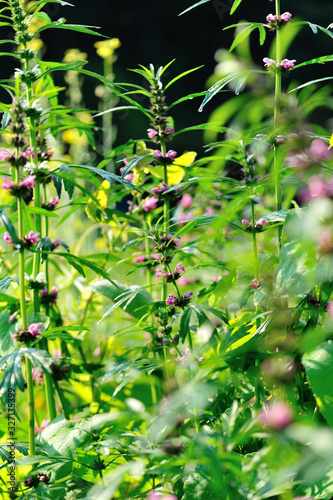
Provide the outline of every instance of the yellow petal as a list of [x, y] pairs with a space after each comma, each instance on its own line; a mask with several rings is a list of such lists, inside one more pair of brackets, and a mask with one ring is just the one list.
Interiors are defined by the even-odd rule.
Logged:
[[187, 167], [191, 165], [194, 161], [197, 155], [197, 153], [195, 152], [188, 152], [177, 158], [175, 159], [172, 165], [178, 166], [182, 166]]
[[108, 202], [108, 197], [110, 190], [110, 183], [105, 179], [100, 186], [94, 194], [95, 197], [98, 201], [98, 205], [94, 200], [90, 199], [87, 204], [86, 208], [86, 212], [89, 218], [96, 222], [104, 223], [106, 221], [103, 213], [105, 208], [107, 208]]
[[330, 139], [330, 147], [327, 149], [331, 149], [329, 148], [333, 147], [333, 133]]
[[[168, 186], [179, 184], [183, 179], [185, 175], [185, 171], [183, 168], [176, 166], [170, 164], [167, 168]], [[159, 167], [150, 167], [149, 171], [150, 169], [151, 174], [160, 179], [164, 179], [164, 167], [157, 166]]]

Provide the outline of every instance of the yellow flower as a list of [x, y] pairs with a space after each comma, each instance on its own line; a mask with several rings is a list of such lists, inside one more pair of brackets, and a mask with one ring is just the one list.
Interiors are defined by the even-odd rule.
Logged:
[[94, 44], [94, 46], [97, 50], [97, 54], [102, 58], [105, 59], [109, 58], [113, 56], [115, 50], [119, 48], [121, 44], [120, 40], [117, 38], [113, 38], [108, 40], [103, 41], [99, 41]]
[[[39, 38], [35, 38], [29, 42], [27, 42], [27, 48], [37, 51], [41, 50], [44, 45], [44, 41]], [[24, 46], [22, 43], [21, 45], [19, 45], [18, 49], [21, 50], [25, 47]]]
[[333, 147], [333, 133], [330, 139], [330, 145], [328, 149], [331, 149], [329, 148]]
[[78, 49], [70, 49], [66, 51], [63, 60], [64, 63], [69, 63], [74, 62], [78, 60], [86, 60], [87, 58], [87, 53], [83, 52], [82, 52]]

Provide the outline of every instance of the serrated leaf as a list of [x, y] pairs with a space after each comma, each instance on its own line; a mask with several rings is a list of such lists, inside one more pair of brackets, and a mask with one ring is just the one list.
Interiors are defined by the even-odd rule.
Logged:
[[122, 308], [127, 312], [136, 318], [141, 319], [142, 315], [146, 312], [148, 307], [153, 301], [153, 299], [147, 291], [141, 287], [136, 285], [127, 286], [118, 281], [114, 281], [114, 284], [109, 283], [104, 280], [101, 280], [91, 285], [91, 287], [94, 291], [107, 297], [116, 303], [103, 315], [102, 319], [109, 315], [112, 311], [118, 307]]
[[7, 277], [0, 280], [0, 290], [4, 289], [8, 289], [12, 281], [17, 282], [15, 283], [19, 284], [19, 279], [15, 277]]

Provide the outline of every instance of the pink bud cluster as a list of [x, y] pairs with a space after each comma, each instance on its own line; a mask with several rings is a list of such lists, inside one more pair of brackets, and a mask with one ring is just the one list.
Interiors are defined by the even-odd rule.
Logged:
[[[257, 232], [259, 232], [263, 231], [265, 225], [266, 226], [267, 226], [267, 222], [266, 219], [263, 218], [255, 222], [254, 226], [254, 230]], [[245, 219], [244, 218], [241, 222], [245, 227], [247, 231], [251, 232], [252, 230], [252, 223]]]
[[173, 272], [166, 272], [165, 270], [157, 269], [156, 270], [156, 278], [158, 279], [162, 276], [165, 282], [172, 282], [179, 279], [181, 275], [185, 273], [185, 269], [182, 265], [182, 262], [179, 262], [176, 266]]
[[289, 405], [283, 401], [278, 401], [268, 405], [266, 409], [262, 409], [259, 415], [258, 420], [260, 424], [273, 430], [282, 430], [292, 423], [292, 413], [291, 409]]
[[42, 324], [41, 322], [37, 323], [34, 323], [30, 324], [27, 330], [20, 330], [17, 332], [13, 334], [12, 339], [25, 344], [29, 343], [38, 339], [38, 338], [42, 332], [41, 328]]
[[286, 12], [278, 16], [279, 15], [269, 14], [266, 18], [266, 19], [269, 25], [269, 28], [274, 30], [275, 29], [279, 28], [285, 24], [292, 18], [292, 14], [290, 12]]
[[174, 134], [175, 130], [174, 129], [171, 125], [167, 125], [164, 130], [158, 130], [151, 128], [150, 127], [147, 131], [148, 138], [154, 141], [155, 142], [159, 142], [161, 138], [166, 139], [170, 138], [171, 135]]
[[50, 293], [48, 292], [47, 288], [42, 289], [41, 292], [41, 303], [50, 305], [54, 305], [56, 303], [58, 295], [58, 290], [59, 290], [57, 286], [53, 286], [53, 287]]
[[[129, 173], [125, 175], [124, 179], [130, 182], [132, 182], [134, 178], [134, 174], [133, 173]], [[122, 167], [119, 169], [122, 174], [125, 169], [125, 167]], [[125, 165], [127, 165], [129, 162], [126, 160], [124, 160]]]
[[7, 177], [3, 177], [4, 181], [2, 185], [3, 190], [8, 190], [12, 196], [16, 196], [17, 197], [21, 196], [25, 196], [29, 191], [30, 190], [36, 187], [35, 180], [35, 176], [33, 175], [27, 175], [20, 183], [19, 185], [14, 184], [12, 180], [11, 179]]
[[154, 210], [158, 207], [159, 199], [154, 196], [153, 196], [145, 198], [142, 204], [142, 208], [145, 212], [149, 212]]
[[57, 196], [55, 196], [46, 203], [45, 203], [40, 206], [44, 209], [49, 210], [47, 211], [52, 211], [56, 208], [59, 203], [59, 197]]
[[190, 301], [193, 294], [193, 292], [189, 291], [190, 292], [185, 292], [183, 296], [179, 298], [172, 294], [168, 294], [166, 302], [166, 306], [167, 305], [178, 307], [183, 307], [187, 305]]
[[277, 62], [273, 59], [266, 57], [263, 60], [264, 64], [265, 62], [265, 67], [270, 71], [275, 74], [277, 71], [281, 71], [283, 73], [288, 73], [290, 69], [294, 69], [294, 68], [296, 61], [295, 59], [291, 60], [287, 59], [283, 59], [281, 62]]
[[24, 236], [22, 241], [25, 247], [30, 248], [32, 245], [37, 244], [40, 240], [40, 233], [38, 232], [33, 232], [35, 231], [30, 230], [27, 236]]
[[164, 157], [163, 153], [159, 150], [155, 150], [153, 154], [154, 158], [161, 161], [162, 163], [166, 164], [170, 164], [176, 158], [177, 154], [177, 152], [173, 150], [169, 150]]

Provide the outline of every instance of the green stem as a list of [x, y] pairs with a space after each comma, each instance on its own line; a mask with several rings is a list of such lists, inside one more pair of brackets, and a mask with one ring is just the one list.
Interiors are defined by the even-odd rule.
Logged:
[[[258, 254], [256, 234], [255, 225], [255, 213], [254, 204], [252, 201], [251, 205], [252, 221], [252, 235], [253, 243], [254, 265], [254, 270], [255, 280], [259, 281], [260, 274], [259, 259]], [[257, 409], [261, 408], [261, 399], [260, 394], [261, 390], [260, 371], [260, 362], [256, 359], [256, 366], [257, 376], [255, 382], [255, 408]], [[256, 328], [258, 329], [260, 326], [260, 318], [256, 318]], [[256, 316], [258, 315], [258, 308], [259, 307], [255, 306]]]
[[[29, 455], [35, 455], [35, 429], [34, 406], [34, 393], [33, 388], [32, 367], [30, 359], [26, 356], [25, 358], [26, 364], [27, 389], [28, 391], [28, 410], [29, 432]], [[28, 324], [25, 291], [25, 262], [24, 247], [21, 246], [19, 254], [19, 270], [20, 292], [20, 309], [22, 321], [22, 326], [23, 330], [27, 330]], [[20, 241], [22, 241], [24, 234], [23, 207], [23, 200], [19, 197], [17, 198], [18, 220], [18, 236]], [[20, 181], [19, 169], [16, 169], [15, 177], [17, 186]]]
[[[274, 153], [274, 166], [275, 188], [276, 209], [278, 211], [282, 210], [282, 198], [281, 175], [281, 162], [280, 162], [278, 146], [279, 146], [275, 140]], [[281, 80], [282, 76], [280, 71], [277, 71], [275, 77], [275, 88], [274, 111], [274, 133], [277, 134], [278, 129], [280, 122], [281, 91]], [[279, 27], [276, 31], [276, 63], [281, 63], [281, 35]], [[278, 226], [278, 250], [280, 254], [282, 243], [282, 226]], [[276, 15], [280, 17], [280, 0], [275, 0]]]

